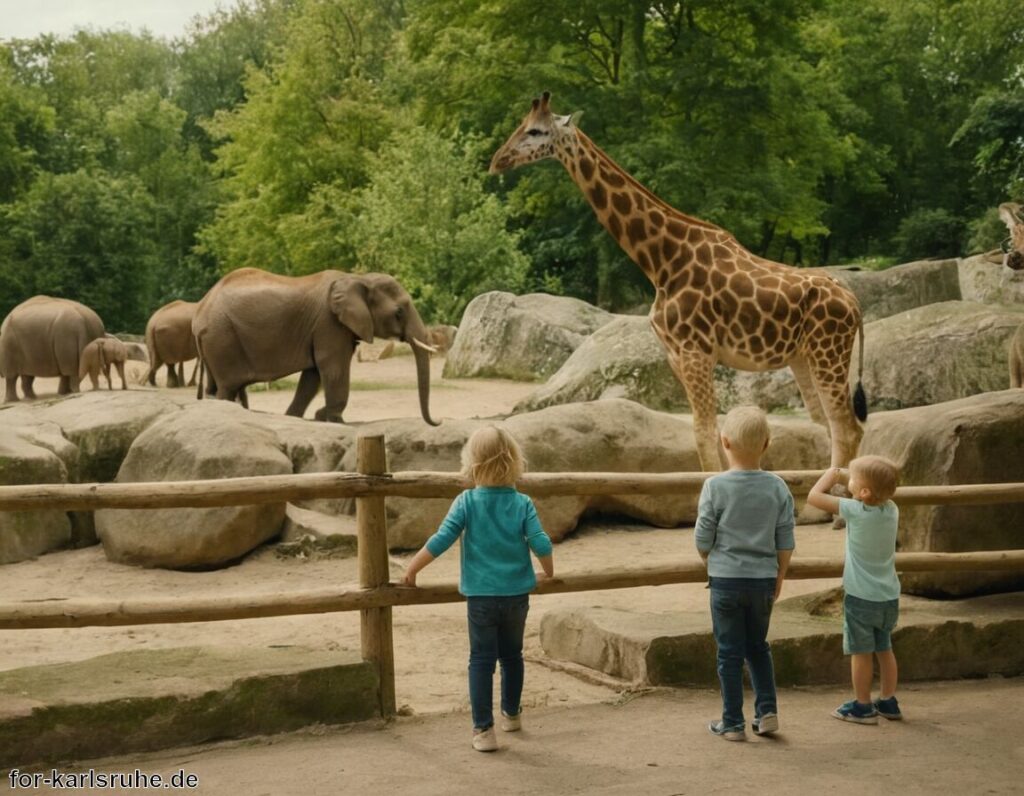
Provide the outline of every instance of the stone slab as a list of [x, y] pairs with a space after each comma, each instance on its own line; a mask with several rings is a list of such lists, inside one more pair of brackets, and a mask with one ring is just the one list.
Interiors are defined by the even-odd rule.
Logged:
[[[667, 611], [655, 614], [597, 607], [547, 613], [541, 623], [541, 643], [548, 656], [584, 665], [616, 677], [643, 684], [717, 686], [716, 652], [708, 611]], [[901, 680], [947, 679], [998, 674], [1009, 676], [1024, 673], [1024, 592], [946, 601], [902, 596], [900, 623], [892, 636], [899, 664]], [[778, 686], [846, 683], [849, 679], [849, 663], [842, 651], [841, 597], [836, 591], [781, 600], [774, 612], [769, 633]]]
[[75, 662], [0, 671], [0, 768], [56, 763], [289, 731], [313, 724], [339, 724], [379, 717], [377, 670], [351, 651], [331, 652], [295, 646], [262, 648], [218, 647], [207, 646], [119, 652]]

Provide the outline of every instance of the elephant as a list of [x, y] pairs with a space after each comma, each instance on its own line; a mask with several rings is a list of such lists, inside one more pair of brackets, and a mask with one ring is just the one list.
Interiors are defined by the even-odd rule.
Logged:
[[[192, 322], [198, 303], [175, 300], [161, 307], [153, 313], [146, 325], [145, 334], [146, 347], [149, 353], [150, 369], [146, 377], [148, 383], [156, 387], [156, 374], [161, 365], [167, 365], [167, 387], [175, 387], [184, 386], [184, 362], [197, 358], [198, 354], [192, 330]], [[187, 386], [194, 386], [199, 365], [197, 361]], [[174, 365], [178, 366], [177, 373]]]
[[6, 381], [5, 402], [17, 402], [16, 382], [20, 376], [25, 399], [34, 399], [33, 381], [35, 377], [60, 377], [58, 393], [62, 395], [78, 391], [80, 384], [80, 357], [83, 350], [89, 343], [105, 334], [103, 322], [92, 309], [75, 301], [42, 295], [37, 295], [19, 304], [8, 314], [0, 328], [0, 369]]
[[427, 331], [408, 293], [392, 276], [375, 273], [351, 274], [331, 269], [302, 277], [289, 277], [245, 267], [225, 275], [198, 304], [192, 327], [201, 363], [198, 397], [202, 398], [204, 376], [210, 378], [206, 393], [227, 400], [239, 399], [246, 405], [244, 388], [252, 383], [271, 381], [301, 370], [300, 381], [286, 415], [302, 417], [322, 382], [326, 405], [315, 413], [315, 419], [340, 422], [349, 399], [351, 361], [359, 341], [370, 343], [377, 337], [398, 339], [412, 344], [416, 364], [420, 410], [426, 423], [438, 426], [429, 413], [430, 353], [434, 350], [427, 342]]
[[125, 363], [128, 357], [128, 350], [126, 345], [116, 337], [109, 334], [91, 341], [81, 352], [79, 376], [83, 379], [88, 375], [95, 390], [99, 389], [99, 374], [103, 372], [108, 383], [108, 390], [112, 389], [111, 374], [111, 364], [116, 367], [122, 382], [122, 390], [128, 390], [125, 374]]

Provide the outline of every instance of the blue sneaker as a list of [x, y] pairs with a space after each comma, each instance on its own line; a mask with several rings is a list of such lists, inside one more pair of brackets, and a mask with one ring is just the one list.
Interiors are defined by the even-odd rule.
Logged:
[[878, 724], [878, 713], [872, 704], [862, 704], [855, 700], [852, 700], [843, 704], [832, 712], [832, 715], [838, 719], [855, 723], [874, 725]]
[[746, 739], [745, 727], [742, 725], [728, 727], [720, 720], [708, 723], [708, 729], [712, 734], [729, 741], [742, 741]]
[[876, 699], [873, 703], [873, 705], [879, 715], [888, 720], [900, 720], [903, 718], [898, 703], [897, 698], [894, 696], [887, 699]]

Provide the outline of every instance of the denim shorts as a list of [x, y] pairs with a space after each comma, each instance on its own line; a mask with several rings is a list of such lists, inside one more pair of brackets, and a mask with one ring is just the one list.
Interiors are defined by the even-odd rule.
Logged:
[[877, 601], [866, 600], [847, 594], [844, 597], [844, 622], [843, 645], [844, 654], [860, 654], [887, 651], [891, 649], [891, 632], [896, 626], [899, 613], [899, 600]]

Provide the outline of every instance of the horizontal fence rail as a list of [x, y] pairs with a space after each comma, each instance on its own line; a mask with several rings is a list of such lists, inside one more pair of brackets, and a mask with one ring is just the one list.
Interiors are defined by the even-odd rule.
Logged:
[[[410, 588], [388, 584], [372, 588], [343, 590], [333, 589], [308, 590], [294, 593], [219, 597], [121, 601], [78, 598], [10, 603], [0, 603], [0, 629], [59, 628], [218, 621], [351, 611], [396, 606], [450, 603], [462, 600], [456, 582]], [[706, 582], [707, 572], [702, 562], [687, 562], [676, 565], [574, 574], [539, 582], [535, 594], [543, 595], [585, 591]], [[1024, 571], [1024, 550], [962, 553], [899, 553], [896, 557], [896, 569], [902, 573], [932, 571]], [[787, 580], [837, 578], [843, 574], [843, 560], [834, 558], [804, 558], [792, 562], [787, 572]]]
[[[379, 475], [352, 473], [318, 473], [230, 478], [212, 480], [133, 483], [58, 484], [0, 486], [0, 511], [51, 510], [139, 509], [191, 507], [196, 508], [274, 503], [325, 498], [402, 497], [451, 498], [472, 485], [458, 473], [408, 471]], [[534, 473], [524, 475], [516, 487], [532, 497], [583, 495], [661, 495], [697, 493], [711, 473], [668, 473], [648, 474], [595, 472], [591, 473]], [[943, 504], [948, 505], [1024, 502], [1024, 483], [900, 486], [894, 498], [901, 505]], [[796, 496], [805, 496], [823, 471], [776, 471]]]

